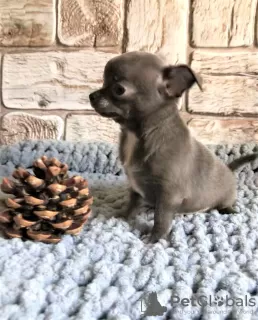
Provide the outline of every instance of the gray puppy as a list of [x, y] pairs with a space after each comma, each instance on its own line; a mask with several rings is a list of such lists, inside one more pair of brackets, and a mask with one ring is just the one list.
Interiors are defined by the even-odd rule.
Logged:
[[189, 130], [180, 117], [177, 105], [179, 97], [196, 83], [201, 87], [200, 82], [192, 70], [186, 65], [167, 66], [157, 55], [141, 52], [129, 52], [111, 59], [105, 66], [103, 87], [89, 96], [92, 107], [101, 115], [113, 119], [121, 125], [120, 148], [120, 158], [123, 164], [130, 183], [130, 201], [125, 215], [137, 214], [139, 207], [143, 203], [154, 208], [154, 225], [150, 241], [155, 242], [168, 235], [173, 217], [178, 213], [188, 213], [215, 208], [227, 212], [233, 212], [232, 207], [236, 199], [236, 181], [233, 171], [244, 164], [257, 158], [257, 154], [248, 155], [237, 160], [227, 166], [223, 163], [203, 145], [192, 137]]

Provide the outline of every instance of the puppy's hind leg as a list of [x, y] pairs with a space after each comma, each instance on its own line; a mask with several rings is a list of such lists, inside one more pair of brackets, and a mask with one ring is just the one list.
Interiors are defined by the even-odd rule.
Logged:
[[231, 206], [229, 207], [221, 208], [217, 208], [218, 212], [221, 214], [235, 214], [238, 212]]
[[231, 194], [221, 203], [221, 204], [216, 207], [220, 214], [236, 214], [237, 212], [233, 207], [233, 206], [235, 202], [236, 195], [235, 192]]

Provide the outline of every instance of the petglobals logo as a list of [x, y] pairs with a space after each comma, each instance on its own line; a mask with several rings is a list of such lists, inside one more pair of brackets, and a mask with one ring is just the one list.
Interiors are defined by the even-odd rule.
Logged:
[[191, 306], [198, 306], [198, 305], [203, 307], [207, 306], [211, 307], [216, 306], [221, 307], [223, 306], [230, 307], [234, 306], [239, 307], [252, 307], [256, 306], [256, 300], [255, 298], [251, 298], [247, 296], [241, 297], [235, 297], [233, 298], [227, 295], [226, 297], [216, 296], [212, 297], [214, 296], [208, 295], [209, 296], [202, 295], [198, 296], [194, 296], [191, 298], [182, 298], [176, 295], [172, 295], [171, 303], [174, 307], [176, 305], [180, 305], [184, 307]]

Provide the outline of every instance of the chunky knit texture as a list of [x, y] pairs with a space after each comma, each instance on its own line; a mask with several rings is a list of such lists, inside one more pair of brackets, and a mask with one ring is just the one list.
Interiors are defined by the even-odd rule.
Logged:
[[[33, 160], [43, 155], [53, 156], [68, 164], [72, 173], [78, 173], [89, 179], [90, 187], [95, 198], [92, 217], [80, 235], [75, 237], [67, 236], [57, 245], [49, 245], [16, 239], [8, 240], [0, 238], [0, 320], [26, 320], [95, 320], [99, 319], [118, 320], [136, 320], [141, 318], [141, 298], [146, 299], [148, 292], [157, 292], [160, 303], [168, 308], [164, 316], [146, 317], [144, 319], [212, 319], [258, 319], [258, 174], [255, 169], [258, 164], [247, 165], [238, 175], [238, 199], [236, 207], [239, 213], [234, 215], [221, 215], [215, 210], [210, 213], [203, 213], [175, 217], [169, 242], [163, 240], [153, 245], [144, 243], [142, 234], [150, 231], [153, 224], [153, 212], [144, 212], [134, 220], [126, 222], [113, 216], [125, 206], [127, 199], [126, 180], [118, 160], [116, 147], [102, 143], [96, 144], [70, 143], [62, 141], [28, 141], [17, 145], [0, 147], [0, 176], [9, 176], [16, 166], [31, 167]], [[216, 146], [210, 148], [226, 163], [244, 154], [258, 151], [258, 146], [253, 144], [238, 146]], [[211, 297], [215, 305], [211, 306], [202, 303], [186, 306], [171, 303], [171, 295], [183, 298]], [[236, 298], [250, 299], [254, 298], [254, 307], [236, 307]], [[218, 304], [227, 297], [235, 299], [226, 303]]]

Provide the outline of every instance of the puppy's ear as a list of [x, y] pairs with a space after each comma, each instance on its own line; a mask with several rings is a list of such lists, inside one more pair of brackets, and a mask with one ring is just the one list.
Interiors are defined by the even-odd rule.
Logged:
[[194, 73], [194, 72], [191, 68], [186, 65], [179, 65], [175, 66], [169, 66], [164, 68], [163, 71], [163, 79], [165, 86], [165, 91], [168, 96], [168, 97], [172, 98], [173, 97], [181, 97], [184, 92], [192, 87], [194, 83], [198, 83], [197, 84], [202, 92], [202, 80], [200, 76]]

